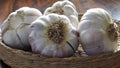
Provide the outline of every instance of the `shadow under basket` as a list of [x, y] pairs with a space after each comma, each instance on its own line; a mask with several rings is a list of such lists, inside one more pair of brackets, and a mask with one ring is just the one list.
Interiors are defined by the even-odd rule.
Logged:
[[[28, 52], [21, 50], [14, 49], [7, 46], [2, 42], [0, 42], [0, 57], [2, 61], [13, 68], [119, 68], [120, 66], [120, 51], [118, 51], [114, 53], [106, 53], [94, 56], [80, 56], [78, 57], [79, 56], [75, 57], [76, 56], [65, 58], [49, 58], [40, 56], [40, 54], [33, 54], [30, 52]], [[79, 18], [80, 19], [82, 15], [80, 13]]]

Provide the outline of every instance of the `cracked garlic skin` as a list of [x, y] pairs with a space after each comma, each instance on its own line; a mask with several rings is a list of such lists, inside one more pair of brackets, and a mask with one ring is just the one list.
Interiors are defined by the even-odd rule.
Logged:
[[63, 0], [65, 1], [59, 1], [55, 2], [52, 6], [47, 8], [44, 13], [44, 15], [51, 14], [49, 13], [54, 13], [67, 16], [70, 20], [72, 24], [76, 29], [78, 25], [78, 11], [77, 13], [75, 5], [71, 2], [67, 0]]
[[78, 36], [77, 38], [78, 34], [77, 36], [78, 33], [77, 32], [70, 22], [70, 21], [67, 17], [63, 15], [53, 14], [47, 14], [49, 15], [39, 17], [38, 19], [33, 22], [30, 26], [31, 30], [31, 32], [29, 36], [29, 42], [30, 42], [33, 53], [37, 53], [43, 55], [41, 56], [52, 57], [59, 57], [59, 58], [72, 56], [78, 47], [79, 43], [78, 42]]
[[30, 45], [28, 40], [28, 36], [30, 31], [29, 29], [29, 25], [40, 16], [42, 15], [40, 11], [34, 8], [24, 7], [23, 7], [19, 9], [14, 12], [13, 12], [10, 14], [9, 14], [8, 18], [4, 21], [0, 27], [1, 27], [2, 33], [2, 39], [4, 43], [13, 48], [25, 50], [29, 50], [30, 49]]
[[[113, 37], [112, 34], [113, 33], [108, 33], [108, 30], [111, 29], [107, 27], [109, 27], [109, 25], [113, 24], [113, 22], [112, 18], [108, 12], [103, 9], [99, 8], [95, 8], [87, 10], [87, 12], [83, 15], [79, 24], [78, 27], [79, 34], [80, 38], [79, 38], [83, 47], [84, 51], [85, 49], [86, 54], [91, 55], [95, 55], [106, 52], [114, 52], [116, 50], [117, 46], [117, 37], [113, 35]], [[114, 31], [115, 30], [111, 31], [114, 32]], [[110, 37], [112, 36], [112, 38]]]

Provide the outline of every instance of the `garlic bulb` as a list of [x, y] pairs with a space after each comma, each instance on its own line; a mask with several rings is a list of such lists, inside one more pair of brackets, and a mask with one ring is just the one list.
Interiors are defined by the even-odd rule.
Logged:
[[87, 12], [83, 15], [79, 24], [78, 27], [79, 34], [81, 43], [85, 51], [88, 55], [94, 55], [99, 54], [105, 52], [114, 52], [116, 50], [117, 46], [117, 33], [114, 27], [116, 25], [113, 22], [112, 18], [108, 12], [103, 9], [99, 8], [95, 8], [87, 10]]
[[29, 25], [37, 18], [42, 15], [40, 11], [34, 8], [24, 7], [23, 7], [19, 9], [14, 12], [13, 12], [10, 14], [9, 14], [8, 18], [4, 21], [0, 27], [1, 27], [2, 33], [2, 39], [4, 43], [11, 47], [19, 49], [28, 50], [30, 49], [30, 45], [28, 40], [28, 36], [30, 31], [29, 29]]
[[39, 18], [32, 23], [30, 27], [31, 27], [31, 32], [29, 36], [29, 39], [33, 53], [37, 53], [43, 55], [41, 56], [52, 57], [68, 57], [73, 55], [76, 50], [78, 46], [79, 45], [77, 36], [77, 32], [73, 26], [71, 25], [70, 21], [67, 17], [63, 15], [53, 14], [47, 14], [49, 15], [39, 17]]
[[70, 20], [72, 24], [75, 28], [77, 28], [78, 22], [78, 13], [77, 13], [75, 5], [71, 2], [67, 0], [63, 0], [65, 1], [59, 1], [55, 2], [52, 6], [47, 8], [44, 13], [44, 15], [51, 14], [49, 13], [54, 13], [67, 16]]

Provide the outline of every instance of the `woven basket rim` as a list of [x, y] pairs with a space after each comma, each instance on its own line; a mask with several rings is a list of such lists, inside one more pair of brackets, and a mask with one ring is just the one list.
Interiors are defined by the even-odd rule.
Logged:
[[[52, 62], [60, 60], [58, 61], [74, 61], [72, 60], [77, 61], [75, 60], [80, 61], [91, 60], [91, 61], [96, 59], [98, 60], [101, 59], [99, 60], [104, 59], [110, 57], [117, 56], [115, 55], [120, 55], [120, 51], [118, 51], [113, 53], [109, 52], [111, 53], [103, 53], [98, 55], [90, 56], [78, 56], [80, 57], [75, 56], [62, 58], [56, 58], [44, 57], [39, 54], [35, 54], [31, 52], [25, 51], [19, 49], [15, 49], [10, 47], [6, 45], [2, 42], [0, 42], [0, 47], [4, 48], [14, 54], [15, 54], [20, 57], [31, 60], [32, 59], [33, 60], [44, 61], [45, 59], [46, 63], [48, 60], [48, 62], [52, 61]], [[56, 60], [53, 60], [54, 59]]]

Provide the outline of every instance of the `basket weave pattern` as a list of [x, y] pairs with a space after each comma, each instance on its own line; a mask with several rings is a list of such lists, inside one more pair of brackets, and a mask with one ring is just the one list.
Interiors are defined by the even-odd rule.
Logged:
[[1, 41], [0, 46], [1, 44], [0, 49], [0, 57], [5, 63], [9, 65], [13, 68], [41, 68], [39, 67], [44, 68], [67, 68], [65, 67], [70, 68], [75, 68], [73, 67], [78, 68], [119, 68], [120, 66], [120, 51], [119, 51], [115, 53], [108, 53], [95, 56], [83, 57], [77, 57], [61, 58], [49, 58], [41, 57], [41, 56], [37, 54], [33, 54], [29, 52], [25, 52], [21, 50], [12, 49], [8, 47], [4, 44]]

